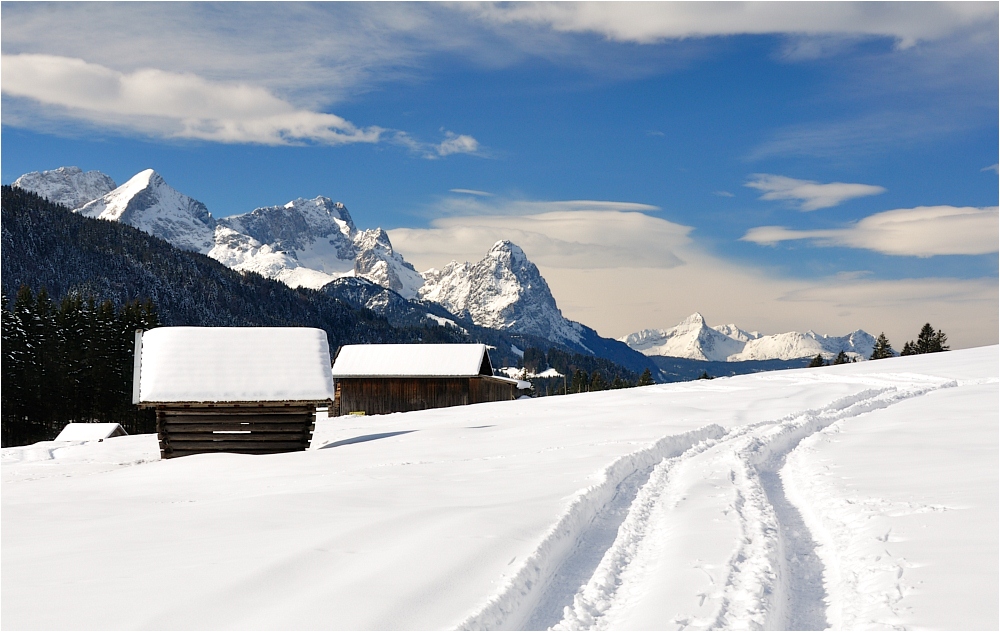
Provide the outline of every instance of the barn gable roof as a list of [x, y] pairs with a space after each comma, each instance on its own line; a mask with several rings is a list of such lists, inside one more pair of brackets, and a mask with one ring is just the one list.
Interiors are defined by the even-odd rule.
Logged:
[[375, 377], [459, 377], [494, 376], [485, 344], [372, 344], [368, 345], [348, 345], [341, 348], [333, 367], [333, 377], [338, 378]]
[[323, 330], [299, 327], [161, 327], [142, 333], [137, 371], [139, 386], [135, 403], [208, 402], [275, 402], [332, 400], [334, 396], [327, 336]]

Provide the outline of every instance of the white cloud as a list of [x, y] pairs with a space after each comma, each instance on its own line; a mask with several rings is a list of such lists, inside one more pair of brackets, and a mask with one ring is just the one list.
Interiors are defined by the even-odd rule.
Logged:
[[838, 229], [794, 230], [778, 226], [764, 226], [751, 229], [740, 239], [761, 244], [773, 245], [783, 241], [807, 239], [821, 246], [842, 246], [872, 250], [886, 254], [925, 257], [937, 255], [972, 255], [998, 252], [998, 231], [1000, 227], [997, 207], [981, 208], [967, 207], [935, 206], [893, 210], [874, 214], [846, 228]]
[[988, 166], [981, 169], [980, 172], [992, 171], [996, 173], [1000, 173], [1000, 164], [996, 163]]
[[396, 131], [392, 137], [393, 142], [405, 147], [427, 159], [435, 159], [454, 154], [463, 153], [477, 155], [482, 155], [478, 141], [470, 135], [459, 135], [449, 131], [444, 131], [445, 139], [438, 143], [432, 143], [419, 141], [406, 132]]
[[900, 47], [909, 47], [918, 41], [940, 39], [969, 26], [994, 21], [998, 15], [995, 3], [891, 3], [835, 2], [822, 3], [788, 2], [572, 2], [480, 4], [473, 7], [483, 18], [500, 24], [525, 23], [546, 26], [562, 32], [585, 32], [599, 34], [611, 40], [647, 44], [672, 39], [747, 34], [771, 34], [780, 33], [818, 35], [884, 36], [896, 39]]
[[379, 142], [383, 129], [376, 127], [359, 128], [337, 115], [299, 109], [263, 88], [241, 83], [212, 82], [193, 74], [146, 69], [123, 73], [78, 59], [48, 55], [2, 55], [2, 92], [8, 96], [30, 99], [50, 108], [58, 108], [65, 116], [104, 126], [132, 129], [151, 135], [232, 143], [255, 143], [276, 145], [307, 141], [334, 145], [358, 142]]
[[[299, 108], [262, 87], [245, 83], [211, 81], [191, 73], [180, 73], [148, 68], [125, 73], [79, 59], [48, 55], [21, 54], [2, 56], [2, 93], [13, 101], [5, 102], [4, 123], [15, 125], [37, 125], [39, 118], [81, 121], [96, 126], [166, 138], [193, 139], [226, 143], [252, 143], [270, 145], [309, 143], [336, 145], [351, 143], [377, 143], [387, 140], [401, 144], [427, 157], [438, 158], [460, 153], [480, 154], [480, 145], [473, 136], [446, 131], [444, 140], [436, 144], [419, 141], [404, 132], [388, 130], [377, 126], [359, 127], [337, 115]], [[25, 109], [23, 101], [29, 101], [34, 105]]]
[[[436, 219], [429, 229], [400, 228], [389, 232], [392, 242], [411, 261], [421, 266], [439, 267], [454, 257], [477, 261], [499, 239], [508, 239], [522, 247], [536, 264], [554, 268], [578, 268], [654, 267], [667, 268], [682, 264], [672, 248], [689, 242], [688, 234], [692, 228], [669, 222], [640, 213], [605, 210], [558, 210], [529, 215], [485, 215]], [[540, 205], [559, 203], [536, 203]]]
[[956, 348], [996, 343], [998, 323], [996, 279], [919, 278], [886, 281], [848, 273], [815, 280], [788, 279], [744, 264], [731, 263], [701, 249], [690, 237], [691, 228], [643, 213], [611, 210], [553, 211], [552, 206], [577, 206], [579, 202], [521, 202], [519, 208], [535, 207], [550, 210], [530, 215], [474, 215], [436, 219], [428, 229], [396, 229], [388, 232], [395, 248], [420, 269], [443, 266], [453, 258], [477, 262], [497, 239], [509, 239], [521, 246], [542, 272], [565, 316], [595, 327], [602, 335], [618, 337], [644, 328], [672, 326], [694, 311], [701, 311], [714, 323], [734, 322], [743, 327], [769, 333], [810, 328], [826, 333], [843, 334], [860, 327], [873, 332], [885, 331], [893, 342], [911, 339], [927, 320], [948, 333]]
[[449, 189], [450, 192], [455, 193], [478, 196], [483, 197], [492, 197], [494, 194], [487, 192], [478, 190], [470, 189], [459, 188]]
[[467, 135], [459, 135], [449, 131], [446, 134], [446, 139], [437, 145], [435, 149], [439, 156], [445, 156], [460, 153], [468, 153], [473, 154], [479, 151], [479, 144], [477, 140], [471, 136]]
[[850, 199], [884, 193], [886, 189], [880, 186], [836, 182], [823, 184], [815, 181], [795, 179], [783, 176], [767, 174], [754, 174], [753, 178], [744, 185], [765, 192], [761, 199], [768, 200], [794, 200], [800, 202], [799, 209], [803, 211], [811, 211], [835, 206]]

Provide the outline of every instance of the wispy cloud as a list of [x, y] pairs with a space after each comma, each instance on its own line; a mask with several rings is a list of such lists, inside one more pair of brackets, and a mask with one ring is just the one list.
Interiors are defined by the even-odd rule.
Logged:
[[485, 197], [492, 197], [494, 194], [487, 192], [478, 190], [470, 189], [459, 188], [449, 189], [449, 192], [461, 194], [471, 195]]
[[307, 141], [334, 145], [359, 142], [374, 143], [380, 140], [383, 130], [375, 126], [360, 128], [337, 115], [299, 109], [263, 88], [241, 83], [212, 82], [193, 74], [146, 69], [123, 73], [78, 59], [47, 55], [2, 55], [3, 93], [9, 96], [31, 99], [43, 106], [59, 109], [64, 116], [110, 127], [124, 127], [152, 135], [233, 143], [255, 143], [275, 145]]
[[1000, 173], [1000, 164], [996, 163], [988, 166], [981, 169], [980, 172], [992, 171], [996, 173]]
[[768, 174], [755, 174], [744, 186], [766, 192], [760, 198], [766, 200], [790, 200], [799, 202], [798, 208], [803, 211], [811, 211], [836, 206], [849, 199], [880, 194], [886, 191], [884, 187], [872, 185], [835, 182], [825, 184], [809, 180], [801, 180], [783, 176]]
[[726, 35], [783, 33], [821, 35], [833, 34], [883, 36], [895, 39], [900, 47], [909, 47], [919, 41], [942, 38], [968, 26], [996, 20], [997, 7], [990, 3], [895, 3], [883, 4], [863, 3], [780, 3], [758, 2], [707, 3], [595, 2], [552, 2], [548, 3], [497, 3], [469, 7], [484, 18], [499, 23], [525, 23], [547, 26], [562, 32], [595, 33], [611, 40], [647, 44], [672, 39]]
[[440, 199], [426, 209], [435, 217], [448, 216], [520, 216], [559, 212], [577, 213], [582, 212], [604, 212], [611, 211], [618, 212], [651, 213], [661, 210], [656, 206], [642, 203], [599, 200], [571, 200], [547, 201], [515, 199], [465, 190], [451, 190], [460, 193], [472, 193], [473, 197], [465, 197], [448, 196]]
[[871, 215], [848, 227], [839, 229], [795, 230], [779, 226], [764, 226], [751, 229], [740, 239], [760, 244], [770, 245], [793, 240], [810, 240], [820, 246], [840, 246], [870, 250], [890, 255], [926, 257], [938, 255], [974, 255], [998, 252], [997, 234], [1000, 229], [997, 207], [981, 208], [967, 207], [935, 206], [893, 210]]
[[734, 197], [736, 196], [732, 193], [727, 191], [721, 190], [713, 192], [713, 195], [730, 198]]
[[438, 159], [449, 155], [462, 153], [466, 154], [483, 155], [479, 143], [474, 137], [467, 135], [461, 135], [444, 130], [445, 139], [437, 143], [419, 141], [406, 132], [398, 131], [392, 135], [392, 142], [405, 147], [427, 159]]
[[[334, 114], [299, 108], [262, 87], [245, 83], [211, 81], [191, 73], [179, 73], [148, 68], [125, 73], [79, 59], [48, 55], [2, 55], [3, 95], [19, 100], [29, 100], [42, 109], [48, 117], [82, 121], [94, 126], [164, 138], [191, 139], [227, 143], [251, 143], [269, 145], [308, 143], [339, 145], [351, 143], [376, 143], [388, 140], [404, 145], [426, 157], [439, 158], [460, 153], [479, 154], [479, 141], [469, 135], [444, 131], [444, 139], [437, 144], [418, 141], [406, 133], [375, 126], [360, 127]], [[16, 101], [5, 111], [7, 124], [20, 124], [19, 105]]]

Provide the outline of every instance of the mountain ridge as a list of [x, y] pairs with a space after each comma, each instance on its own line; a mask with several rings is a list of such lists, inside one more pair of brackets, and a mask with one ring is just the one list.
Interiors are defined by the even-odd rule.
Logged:
[[804, 333], [792, 332], [770, 335], [744, 331], [733, 324], [709, 327], [701, 314], [696, 312], [672, 328], [641, 330], [618, 339], [633, 349], [651, 357], [679, 358], [708, 362], [732, 362], [790, 360], [819, 356], [830, 359], [842, 351], [853, 360], [866, 360], [870, 357], [875, 341], [874, 337], [860, 329], [843, 336], [828, 336], [808, 330]]

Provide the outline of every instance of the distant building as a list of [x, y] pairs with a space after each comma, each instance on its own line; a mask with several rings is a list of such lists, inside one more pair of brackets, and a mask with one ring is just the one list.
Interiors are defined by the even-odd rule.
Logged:
[[136, 334], [133, 402], [141, 407], [156, 408], [157, 429], [162, 459], [208, 452], [231, 452], [259, 454], [304, 450], [309, 447], [314, 426], [316, 407], [330, 405], [334, 396], [329, 349], [326, 333], [318, 329], [293, 327], [286, 328], [240, 327], [164, 327]]
[[494, 376], [486, 346], [481, 344], [374, 344], [370, 345], [350, 345], [342, 347], [333, 366], [333, 376], [336, 382], [336, 394], [332, 414], [382, 414], [517, 399], [520, 388], [529, 388], [530, 384], [513, 379]]
[[104, 439], [128, 435], [118, 423], [68, 423], [56, 438], [55, 441], [103, 441]]

